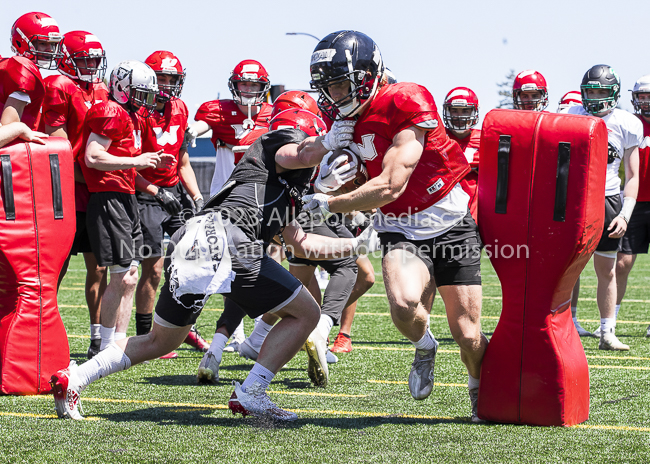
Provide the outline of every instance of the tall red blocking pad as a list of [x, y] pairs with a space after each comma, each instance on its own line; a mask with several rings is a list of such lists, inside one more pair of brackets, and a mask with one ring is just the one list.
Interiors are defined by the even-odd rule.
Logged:
[[57, 281], [62, 266], [70, 251], [76, 228], [74, 189], [73, 155], [68, 141], [61, 138], [48, 138], [45, 145], [30, 143], [15, 143], [0, 149], [0, 348], [0, 393], [23, 395], [46, 393], [50, 391], [48, 381], [52, 374], [68, 365], [70, 356], [67, 335], [58, 311], [57, 300]]
[[510, 110], [494, 110], [487, 114], [483, 125], [480, 150], [478, 222], [482, 239], [502, 286], [502, 313], [484, 357], [481, 372], [478, 405], [479, 418], [497, 422], [551, 426], [570, 426], [587, 420], [589, 413], [589, 373], [585, 353], [571, 319], [570, 304], [572, 288], [596, 247], [602, 232], [604, 217], [605, 181], [608, 145], [606, 125], [602, 120], [592, 117]]

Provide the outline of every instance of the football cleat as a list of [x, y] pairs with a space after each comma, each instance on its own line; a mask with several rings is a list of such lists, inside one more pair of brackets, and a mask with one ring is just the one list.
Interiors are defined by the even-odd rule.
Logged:
[[650, 325], [649, 325], [646, 331], [646, 337], [650, 337]]
[[198, 331], [195, 325], [192, 326], [184, 342], [185, 343], [191, 346], [198, 351], [207, 352], [210, 346], [210, 345], [201, 335]]
[[415, 358], [412, 364], [408, 382], [410, 392], [413, 398], [417, 400], [422, 400], [428, 397], [432, 392], [434, 381], [434, 374], [435, 358], [438, 346], [438, 342], [434, 340], [435, 344], [434, 348], [427, 350], [422, 350], [416, 349]]
[[592, 336], [596, 338], [600, 338], [602, 333], [602, 328], [600, 324], [597, 329], [593, 332], [592, 331]]
[[50, 384], [53, 392], [55, 403], [55, 409], [59, 418], [65, 419], [66, 418], [77, 420], [83, 420], [80, 410], [81, 409], [80, 396], [81, 390], [79, 387], [79, 380], [76, 374], [78, 367], [74, 361], [71, 361], [68, 368], [60, 370], [51, 377]]
[[326, 354], [326, 362], [329, 364], [337, 363], [338, 361], [338, 357], [332, 353], [329, 349], [327, 349]]
[[280, 408], [274, 403], [270, 399], [259, 383], [255, 382], [247, 388], [247, 391], [242, 390], [241, 386], [238, 382], [234, 382], [235, 390], [232, 394], [228, 404], [228, 406], [234, 415], [240, 413], [244, 416], [251, 415], [257, 417], [265, 417], [281, 421], [293, 421], [297, 419], [297, 414]]
[[239, 346], [239, 356], [251, 360], [256, 361], [259, 353], [250, 343], [248, 338], [242, 342]]
[[304, 344], [304, 348], [307, 353], [308, 359], [308, 375], [313, 384], [318, 387], [326, 387], [328, 383], [329, 372], [326, 359], [327, 345], [326, 341], [320, 334], [316, 328], [310, 335]]
[[589, 336], [589, 337], [593, 336], [591, 332], [588, 331], [581, 326], [579, 322], [575, 322], [574, 325], [580, 337], [582, 337]]
[[202, 384], [216, 384], [219, 379], [219, 370], [220, 362], [216, 358], [214, 354], [210, 352], [206, 352], [203, 357], [201, 361], [198, 369], [197, 378], [197, 383]]
[[348, 335], [340, 332], [337, 336], [331, 349], [332, 352], [337, 353], [344, 353], [351, 352], [352, 350], [351, 337]]
[[90, 345], [87, 352], [87, 359], [89, 360], [91, 359], [98, 354], [99, 354], [101, 345], [101, 339], [97, 339], [93, 340], [91, 339]]
[[600, 340], [598, 348], [601, 350], [626, 351], [629, 351], [630, 347], [620, 341], [613, 332], [606, 333], [601, 333]]
[[239, 352], [239, 350], [240, 344], [244, 341], [234, 340], [226, 346], [223, 351], [226, 352], [232, 353], [233, 352]]
[[474, 423], [485, 423], [486, 421], [480, 418], [477, 414], [477, 409], [479, 389], [475, 388], [469, 390], [469, 394], [471, 403], [471, 416], [470, 420]]
[[159, 357], [158, 359], [174, 359], [178, 357], [178, 354], [175, 352], [173, 351], [165, 355]]

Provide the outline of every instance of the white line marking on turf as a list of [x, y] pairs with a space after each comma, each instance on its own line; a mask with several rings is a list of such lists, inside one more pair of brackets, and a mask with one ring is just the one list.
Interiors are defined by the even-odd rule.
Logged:
[[[406, 381], [398, 381], [378, 380], [368, 379], [367, 382], [370, 383], [391, 384], [395, 384], [406, 385], [409, 383]], [[434, 382], [435, 387], [436, 386], [451, 387], [467, 387], [467, 384], [447, 383], [438, 383]]]

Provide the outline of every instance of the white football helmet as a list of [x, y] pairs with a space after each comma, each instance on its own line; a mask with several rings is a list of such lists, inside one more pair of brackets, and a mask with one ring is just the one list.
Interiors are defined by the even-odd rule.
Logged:
[[637, 80], [632, 90], [632, 103], [637, 114], [641, 114], [645, 116], [650, 116], [650, 101], [645, 100], [641, 102], [638, 98], [641, 93], [647, 94], [650, 93], [650, 75], [645, 75]]
[[146, 64], [139, 61], [132, 60], [128, 60], [120, 63], [114, 67], [110, 75], [109, 90], [111, 97], [118, 103], [125, 106], [130, 112], [136, 112], [142, 107], [149, 111], [154, 109], [156, 105], [156, 96], [158, 92], [157, 79], [154, 70]]

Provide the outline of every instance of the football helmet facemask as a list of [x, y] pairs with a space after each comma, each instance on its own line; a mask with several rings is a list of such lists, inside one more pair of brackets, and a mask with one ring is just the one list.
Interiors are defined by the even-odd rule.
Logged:
[[639, 99], [639, 94], [644, 94], [648, 97], [650, 97], [650, 75], [645, 75], [637, 80], [632, 91], [632, 103], [634, 107], [636, 114], [640, 114], [647, 117], [650, 117], [650, 99], [641, 101]]
[[105, 52], [98, 38], [94, 35], [84, 31], [72, 31], [65, 34], [62, 43], [62, 48], [63, 58], [59, 63], [59, 72], [73, 79], [93, 83], [98, 83], [102, 81], [105, 75], [107, 67]]
[[[57, 69], [59, 61], [64, 57], [61, 51], [61, 43], [63, 36], [60, 32], [57, 22], [47, 14], [36, 12], [31, 12], [23, 15], [16, 20], [12, 27], [11, 34], [11, 47], [13, 52], [17, 55], [22, 56], [34, 62], [38, 67], [49, 70], [53, 70]], [[39, 50], [39, 43], [45, 43], [49, 44], [49, 50]]]
[[[470, 129], [478, 123], [479, 117], [479, 103], [478, 98], [472, 90], [466, 87], [456, 87], [449, 92], [445, 98], [443, 106], [443, 119], [445, 126], [449, 129], [457, 131], [465, 131]], [[471, 114], [466, 116], [454, 116], [451, 112], [451, 108], [472, 108]]]
[[[607, 112], [612, 110], [616, 107], [620, 94], [620, 78], [613, 68], [607, 65], [595, 65], [586, 72], [582, 80], [580, 88], [581, 88], [582, 104], [586, 112], [592, 114], [597, 114]], [[591, 98], [587, 98], [587, 91], [590, 89], [607, 89], [609, 93], [608, 97]]]
[[[268, 73], [262, 65], [258, 61], [252, 60], [244, 60], [237, 65], [232, 72], [228, 82], [229, 89], [232, 93], [233, 99], [237, 104], [244, 105], [260, 106], [265, 100], [271, 86]], [[241, 82], [251, 82], [260, 84], [260, 90], [253, 92], [243, 92], [254, 96], [243, 96], [237, 85]]]
[[162, 74], [166, 75], [173, 76], [174, 80], [169, 84], [161, 84], [158, 80], [158, 87], [159, 91], [156, 100], [160, 103], [165, 103], [171, 99], [180, 97], [186, 76], [186, 71], [184, 70], [180, 61], [174, 54], [168, 51], [154, 51], [144, 62], [153, 69], [158, 77]]
[[[516, 109], [538, 111], [542, 111], [548, 106], [548, 91], [546, 81], [542, 74], [534, 70], [526, 70], [519, 73], [515, 78], [513, 85], [513, 104]], [[521, 101], [521, 93], [526, 91], [539, 91], [541, 94], [540, 98], [527, 101]]]
[[122, 105], [130, 112], [136, 112], [141, 108], [150, 113], [156, 107], [156, 97], [158, 93], [157, 81], [155, 72], [146, 64], [138, 61], [128, 60], [120, 63], [112, 70], [109, 83], [109, 94], [116, 102]]

